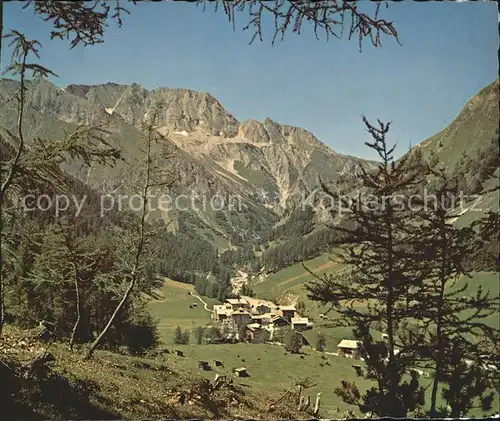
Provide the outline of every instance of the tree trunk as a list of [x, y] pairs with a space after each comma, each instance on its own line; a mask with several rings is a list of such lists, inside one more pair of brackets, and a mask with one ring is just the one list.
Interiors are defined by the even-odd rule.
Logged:
[[438, 354], [436, 359], [435, 372], [432, 389], [431, 396], [430, 417], [435, 419], [436, 415], [437, 396], [440, 376], [442, 370], [443, 352], [443, 337], [442, 332], [444, 299], [445, 297], [445, 284], [447, 276], [446, 269], [447, 257], [448, 259], [446, 243], [446, 234], [444, 233], [446, 221], [444, 217], [440, 220], [442, 233], [441, 240], [443, 240], [441, 254], [441, 263], [440, 276], [441, 274], [440, 284], [438, 309], [437, 320], [437, 327], [436, 338], [438, 346]]
[[113, 313], [108, 322], [97, 338], [94, 341], [89, 348], [86, 355], [86, 359], [91, 359], [95, 351], [101, 343], [103, 339], [107, 333], [109, 329], [113, 324], [117, 316], [127, 301], [135, 285], [135, 269], [131, 275], [131, 280], [128, 287], [123, 296], [120, 302]]
[[[386, 307], [387, 329], [389, 354], [388, 361], [389, 370], [393, 370], [395, 362], [394, 359], [395, 355], [394, 354], [394, 322], [393, 318], [394, 312], [394, 282], [393, 278], [394, 264], [393, 259], [394, 255], [393, 234], [393, 220], [388, 216], [387, 225], [387, 232], [388, 236], [387, 251], [388, 264], [387, 277], [387, 285], [388, 295]], [[384, 415], [400, 417], [399, 411], [396, 407], [398, 399], [397, 395], [398, 383], [394, 384], [393, 374], [391, 373], [387, 391], [388, 399], [384, 399]], [[385, 407], [388, 402], [389, 406]], [[383, 389], [380, 389], [383, 394]]]
[[[438, 354], [436, 359], [435, 370], [431, 395], [430, 417], [435, 419], [436, 415], [437, 395], [438, 389], [440, 376], [442, 369], [443, 351], [442, 334], [441, 330], [442, 326], [439, 320], [437, 328]], [[444, 290], [444, 285], [442, 285], [442, 290]]]
[[[0, 340], [2, 337], [4, 321], [4, 303], [3, 284], [3, 278], [1, 274], [0, 275]], [[1, 272], [1, 267], [3, 263], [0, 263], [0, 270]]]
[[75, 288], [76, 298], [76, 310], [77, 316], [72, 332], [69, 344], [69, 349], [72, 350], [73, 348], [75, 336], [80, 322], [81, 317], [80, 306], [80, 295], [79, 290], [78, 277], [76, 265], [77, 264], [73, 263], [74, 277]]
[[435, 369], [435, 373], [433, 381], [431, 396], [430, 418], [434, 418], [438, 415], [436, 415], [437, 396], [440, 375], [442, 368], [442, 359], [443, 355], [442, 351], [441, 334], [441, 326], [440, 323], [437, 327], [438, 354], [436, 360]]
[[[3, 278], [1, 273], [3, 265], [3, 260], [0, 254], [0, 338], [2, 338], [3, 329], [4, 321], [4, 299], [3, 282]], [[3, 33], [3, 0], [0, 4], [0, 58], [2, 53]], [[1, 207], [4, 198], [3, 193], [3, 189], [0, 193], [0, 230], [3, 230], [3, 216], [1, 212]], [[0, 167], [0, 175], [2, 172], [1, 165]], [[0, 244], [1, 246], [1, 239]]]
[[136, 249], [133, 266], [130, 275], [130, 283], [122, 298], [105, 327], [89, 348], [86, 355], [86, 359], [91, 358], [93, 354], [105, 336], [109, 329], [113, 324], [117, 316], [129, 298], [135, 286], [136, 282], [137, 271], [140, 265], [142, 253], [145, 245], [145, 227], [148, 202], [148, 192], [151, 185], [151, 166], [152, 162], [151, 157], [151, 146], [153, 139], [154, 127], [154, 123], [156, 119], [156, 109], [152, 122], [148, 124], [147, 128], [148, 132], [147, 140], [146, 163], [146, 178], [142, 193], [142, 202], [143, 200], [142, 212], [139, 227], [139, 238]]

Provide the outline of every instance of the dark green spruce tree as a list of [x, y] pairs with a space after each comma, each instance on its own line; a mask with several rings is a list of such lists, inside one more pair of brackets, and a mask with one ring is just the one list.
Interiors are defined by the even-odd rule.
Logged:
[[[340, 234], [335, 246], [339, 261], [349, 269], [340, 273], [319, 276], [306, 286], [309, 298], [330, 306], [339, 313], [338, 326], [352, 327], [366, 365], [366, 373], [361, 374], [376, 383], [362, 395], [354, 383], [343, 381], [336, 391], [347, 403], [357, 405], [363, 413], [369, 412], [378, 416], [404, 417], [416, 410], [424, 404], [424, 391], [415, 372], [411, 370], [419, 359], [418, 346], [422, 339], [422, 328], [414, 321], [419, 319], [412, 306], [416, 300], [426, 274], [422, 263], [415, 257], [422, 240], [418, 234], [419, 214], [412, 211], [408, 197], [418, 189], [425, 176], [425, 168], [418, 157], [408, 156], [396, 162], [393, 158], [394, 147], [388, 147], [386, 139], [390, 124], [378, 121], [378, 127], [374, 127], [363, 116], [363, 121], [374, 140], [366, 146], [378, 154], [380, 162], [374, 172], [361, 168], [361, 191], [356, 197], [348, 197], [322, 184], [324, 193], [337, 201], [333, 212], [337, 217], [340, 205], [345, 211], [345, 224], [333, 226]], [[382, 329], [388, 340], [376, 340], [373, 335], [375, 328]], [[406, 372], [411, 372], [411, 380], [403, 379]]]

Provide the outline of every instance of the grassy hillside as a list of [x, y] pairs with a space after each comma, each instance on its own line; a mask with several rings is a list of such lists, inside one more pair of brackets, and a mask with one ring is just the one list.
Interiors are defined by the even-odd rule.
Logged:
[[[268, 344], [200, 345], [171, 345], [172, 332], [177, 325], [188, 329], [193, 325], [208, 324], [210, 315], [196, 297], [188, 294], [192, 289], [191, 285], [166, 280], [161, 292], [163, 297], [151, 303], [151, 309], [160, 320], [160, 331], [164, 344], [159, 351], [144, 357], [135, 357], [99, 350], [91, 361], [82, 360], [82, 349], [72, 354], [65, 344], [57, 343], [50, 345], [49, 352], [56, 359], [44, 367], [37, 377], [29, 377], [29, 384], [8, 381], [8, 387], [16, 390], [15, 399], [8, 402], [20, 419], [41, 420], [45, 419], [92, 418], [100, 419], [187, 418], [219, 419], [224, 418], [268, 419], [307, 418], [307, 414], [293, 413], [294, 402], [284, 402], [272, 413], [266, 409], [294, 380], [309, 377], [315, 385], [306, 392], [313, 398], [317, 392], [322, 391], [321, 417], [334, 418], [349, 408], [359, 415], [355, 407], [349, 407], [334, 394], [334, 389], [342, 379], [355, 380], [362, 391], [369, 386], [369, 382], [355, 376], [352, 364], [361, 362], [318, 352], [305, 346], [301, 355], [286, 354], [283, 347]], [[10, 367], [14, 364], [26, 364], [47, 347], [23, 332], [7, 327], [4, 339], [0, 343], [2, 361]], [[216, 373], [231, 375], [232, 368], [245, 366], [249, 374], [248, 378], [234, 378], [234, 386], [225, 386], [217, 392], [207, 392], [202, 379], [212, 380]], [[477, 273], [471, 283], [470, 294], [481, 284], [498, 287], [497, 277], [492, 273]], [[222, 360], [224, 367], [203, 371], [198, 368], [198, 360], [208, 361], [213, 366], [213, 359]], [[329, 338], [349, 336], [349, 332], [329, 332]], [[184, 358], [171, 353], [171, 348], [184, 350]], [[179, 404], [180, 392], [187, 396], [185, 404]], [[210, 307], [215, 301], [201, 297]], [[316, 259], [316, 265], [326, 264], [326, 260]], [[476, 410], [470, 415], [481, 416], [481, 411]], [[195, 302], [199, 303], [196, 308], [188, 308]], [[421, 379], [425, 386], [431, 379]], [[493, 407], [498, 410], [498, 398]], [[301, 285], [295, 285], [290, 288], [294, 290]], [[7, 407], [1, 402], [2, 410]]]
[[[334, 385], [331, 384], [331, 377], [336, 376], [340, 378], [354, 378], [354, 371], [351, 366], [353, 360], [327, 355], [323, 358], [323, 354], [307, 348], [304, 355], [286, 355], [281, 346], [264, 344], [190, 345], [173, 345], [172, 340], [176, 326], [186, 329], [191, 329], [196, 326], [203, 326], [210, 323], [210, 313], [204, 310], [203, 306], [197, 298], [187, 293], [194, 290], [192, 285], [166, 280], [161, 291], [165, 298], [151, 302], [151, 311], [160, 321], [159, 326], [161, 339], [169, 350], [180, 349], [184, 351], [185, 358], [175, 356], [175, 363], [185, 372], [192, 371], [212, 380], [214, 372], [206, 372], [199, 369], [197, 365], [198, 359], [212, 362], [214, 358], [223, 361], [225, 366], [217, 372], [228, 374], [233, 367], [245, 366], [251, 376], [237, 381], [253, 390], [265, 393], [278, 393], [295, 379], [308, 376], [318, 385], [310, 390], [312, 394], [322, 390], [322, 408], [327, 411], [329, 417], [335, 417], [337, 406], [342, 410], [349, 408], [333, 392]], [[207, 297], [201, 297], [211, 307], [216, 301]], [[198, 302], [197, 308], [190, 309], [189, 305]], [[333, 351], [337, 342], [329, 341]]]
[[[152, 315], [159, 319], [159, 323], [160, 339], [166, 344], [171, 344], [174, 331], [178, 325], [183, 329], [191, 329], [197, 326], [204, 326], [210, 322], [210, 312], [206, 310], [201, 302], [195, 297], [188, 294], [194, 291], [194, 285], [182, 283], [166, 279], [161, 292], [164, 298], [151, 302], [151, 308]], [[203, 299], [207, 304], [210, 309], [219, 301], [205, 297], [204, 296]], [[196, 307], [191, 308], [189, 307], [196, 302]]]
[[[287, 401], [278, 404], [273, 412], [267, 410], [270, 402], [277, 399], [277, 393], [271, 396], [257, 389], [249, 389], [237, 384], [225, 385], [215, 391], [210, 390], [206, 381], [193, 370], [188, 369], [195, 361], [187, 358], [182, 360], [162, 351], [148, 357], [135, 357], [99, 350], [91, 360], [83, 360], [83, 352], [70, 352], [66, 344], [56, 343], [49, 346], [47, 354], [54, 358], [52, 362], [31, 365], [30, 362], [43, 353], [47, 345], [14, 328], [7, 327], [0, 343], [0, 370], [3, 379], [7, 378], [7, 383], [1, 382], [0, 395], [1, 418], [33, 421], [75, 419], [97, 419], [101, 420], [134, 419], [282, 419], [290, 418], [303, 419], [311, 418], [306, 414], [294, 411], [295, 405]], [[28, 372], [30, 376], [21, 376]]]
[[[251, 390], [259, 391], [263, 393], [276, 394], [291, 384], [296, 379], [307, 377], [317, 385], [307, 391], [313, 398], [319, 390], [323, 392], [321, 399], [322, 414], [329, 418], [335, 418], [337, 413], [337, 406], [342, 411], [355, 408], [344, 403], [332, 392], [339, 382], [331, 380], [348, 379], [354, 379], [355, 375], [352, 367], [353, 361], [349, 359], [323, 354], [310, 349], [304, 349], [303, 355], [285, 354], [282, 346], [263, 344], [245, 344], [241, 343], [232, 345], [200, 345], [176, 346], [176, 349], [181, 349], [185, 351], [186, 358], [177, 357], [178, 363], [187, 370], [196, 371], [207, 378], [213, 378], [214, 372], [206, 372], [199, 369], [196, 364], [198, 360], [209, 361], [213, 366], [212, 359], [219, 359], [225, 364], [218, 372], [229, 375], [232, 368], [243, 367], [247, 369], [249, 377], [238, 379], [238, 383], [246, 386]], [[357, 382], [362, 389], [370, 383], [360, 378]]]
[[[187, 294], [193, 286], [167, 280], [162, 290], [166, 298], [152, 302], [151, 307], [154, 314], [160, 318], [160, 333], [168, 350], [177, 349], [184, 351], [185, 357], [169, 356], [169, 360], [182, 372], [191, 372], [211, 380], [216, 372], [230, 375], [232, 368], [245, 367], [250, 377], [234, 380], [247, 390], [265, 394], [277, 394], [292, 383], [294, 379], [309, 377], [316, 385], [308, 391], [312, 397], [319, 391], [323, 392], [321, 399], [322, 416], [334, 419], [338, 414], [337, 410], [344, 411], [350, 408], [356, 412], [356, 408], [345, 404], [333, 392], [341, 379], [354, 380], [362, 390], [371, 383], [356, 376], [351, 364], [360, 362], [333, 355], [318, 352], [310, 347], [304, 347], [302, 355], [287, 354], [281, 346], [264, 344], [188, 345], [172, 345], [172, 333], [177, 325], [187, 329], [210, 323], [210, 314], [202, 309], [201, 303], [194, 297]], [[272, 290], [273, 283], [280, 283], [283, 295], [291, 292], [304, 298], [303, 286], [310, 278], [304, 275], [302, 266], [296, 265], [279, 272], [257, 286], [261, 291]], [[341, 339], [353, 337], [350, 328], [331, 328], [328, 321], [321, 320], [318, 316], [324, 309], [306, 300], [307, 310], [315, 320], [315, 329], [304, 333], [313, 346], [318, 330], [327, 335], [327, 352], [336, 351], [336, 346]], [[498, 294], [498, 283], [494, 273], [476, 273], [470, 282], [469, 293], [476, 291], [479, 284], [496, 289], [492, 292]], [[306, 263], [309, 267], [321, 270], [333, 270], [325, 268], [329, 261], [325, 255]], [[204, 371], [198, 368], [198, 360], [208, 361], [212, 367], [212, 371]], [[213, 368], [213, 359], [224, 362], [224, 367]], [[194, 302], [198, 302], [198, 307], [192, 310], [188, 307]], [[211, 306], [216, 301], [202, 297]], [[287, 284], [287, 279], [295, 278], [295, 280]], [[425, 384], [431, 379], [421, 379]], [[334, 318], [335, 314], [329, 314], [329, 318]], [[482, 415], [479, 410], [476, 415]], [[462, 278], [459, 283], [466, 281]], [[492, 318], [491, 323], [496, 323]]]
[[[272, 300], [280, 298], [285, 293], [299, 291], [303, 284], [315, 278], [303, 268], [302, 263], [297, 263], [268, 276], [264, 281], [258, 282], [253, 285], [253, 289], [259, 297]], [[328, 270], [332, 269], [336, 264], [330, 260], [330, 253], [325, 253], [304, 263], [308, 268], [319, 274], [324, 273]]]
[[[471, 278], [464, 276], [457, 280], [455, 288], [463, 287], [463, 285], [467, 283], [467, 288], [464, 292], [464, 295], [471, 296], [475, 295], [479, 288], [482, 288], [482, 292], [489, 290], [492, 297], [496, 297], [500, 296], [500, 283], [499, 274], [496, 272], [475, 272], [471, 274]], [[488, 318], [484, 320], [485, 323], [497, 329], [500, 329], [500, 319], [497, 313], [496, 315], [492, 315]]]
[[[500, 190], [489, 192], [471, 200], [466, 204], [455, 211], [454, 214], [460, 215], [457, 219], [455, 223], [458, 227], [463, 227], [470, 226], [475, 221], [484, 216], [486, 212], [490, 210], [498, 212], [500, 207]], [[493, 188], [493, 184], [494, 180], [490, 180], [487, 187]]]

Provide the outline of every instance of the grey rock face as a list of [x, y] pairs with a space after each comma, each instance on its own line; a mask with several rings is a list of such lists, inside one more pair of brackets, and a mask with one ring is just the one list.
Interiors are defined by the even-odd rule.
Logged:
[[[219, 222], [210, 211], [192, 211], [222, 237], [236, 230], [253, 230], [252, 225], [265, 226], [276, 222], [283, 210], [297, 202], [304, 193], [317, 187], [318, 178], [333, 179], [365, 161], [335, 153], [307, 130], [278, 123], [268, 118], [261, 122], [250, 120], [240, 123], [211, 94], [178, 88], [162, 88], [147, 90], [139, 84], [121, 85], [109, 82], [101, 85], [71, 85], [61, 89], [41, 77], [29, 82], [27, 93], [27, 107], [32, 118], [26, 122], [26, 131], [31, 136], [44, 135], [52, 137], [58, 136], [79, 124], [94, 124], [105, 121], [110, 131], [107, 141], [123, 150], [126, 161], [112, 169], [105, 167], [76, 171], [72, 174], [95, 187], [120, 182], [124, 189], [138, 176], [132, 163], [141, 155], [141, 123], [159, 106], [156, 123], [159, 131], [168, 137], [164, 146], [177, 151], [174, 159], [159, 164], [171, 169], [178, 179], [176, 194], [188, 191], [203, 196], [226, 195], [239, 196], [248, 207], [239, 215], [227, 218], [233, 222]], [[3, 78], [1, 82], [0, 97], [7, 98], [19, 87], [17, 82]], [[15, 113], [4, 105], [0, 108], [9, 126], [15, 125]], [[68, 165], [65, 169], [72, 172], [72, 166]]]

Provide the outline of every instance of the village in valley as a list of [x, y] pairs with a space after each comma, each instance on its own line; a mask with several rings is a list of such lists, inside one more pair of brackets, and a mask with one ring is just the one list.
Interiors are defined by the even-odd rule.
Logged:
[[[297, 306], [291, 304], [287, 305], [278, 305], [271, 301], [247, 296], [238, 295], [237, 298], [226, 298], [222, 304], [214, 304], [211, 313], [211, 324], [207, 328], [218, 328], [222, 334], [218, 337], [204, 337], [204, 344], [234, 343], [238, 342], [257, 343], [267, 343], [279, 345], [283, 345], [279, 339], [283, 339], [283, 335], [278, 334], [286, 330], [291, 330], [300, 338], [301, 346], [312, 346], [302, 332], [313, 329], [314, 323], [308, 318], [300, 314]], [[338, 352], [331, 352], [327, 354], [349, 358], [362, 359], [359, 353], [359, 341], [348, 339], [342, 339], [336, 346]], [[324, 314], [320, 314], [320, 318], [326, 318]], [[197, 306], [196, 302], [192, 306]]]
[[214, 322], [221, 326], [222, 330], [227, 333], [226, 337], [235, 339], [261, 343], [267, 340], [272, 341], [275, 336], [275, 331], [284, 327], [289, 327], [293, 330], [299, 332], [312, 329], [314, 324], [306, 317], [301, 317], [294, 305], [277, 305], [269, 301], [243, 296], [238, 298], [228, 298], [222, 304], [213, 306], [212, 317], [211, 317]]
[[[220, 329], [220, 336], [214, 335], [203, 338], [203, 344], [233, 344], [240, 343], [269, 344], [283, 346], [283, 331], [293, 332], [299, 339], [300, 343], [299, 350], [303, 345], [316, 351], [321, 351], [329, 356], [340, 357], [364, 361], [360, 351], [360, 341], [352, 339], [342, 339], [336, 346], [337, 352], [329, 352], [319, 349], [309, 342], [302, 332], [313, 329], [314, 323], [306, 317], [301, 316], [295, 305], [278, 305], [271, 301], [245, 296], [237, 295], [237, 298], [226, 298], [222, 304], [214, 304], [210, 316], [212, 323], [206, 326], [206, 329]], [[232, 374], [237, 377], [246, 377], [250, 375], [246, 367], [233, 367]], [[211, 371], [210, 362], [201, 360], [197, 362], [200, 369]], [[213, 359], [214, 369], [224, 367], [224, 361]], [[409, 371], [416, 371], [420, 376], [429, 377], [428, 372], [415, 368]], [[362, 373], [362, 366], [358, 364], [351, 365], [357, 372]], [[202, 301], [208, 310], [202, 298], [190, 291], [188, 295], [193, 295]], [[176, 350], [177, 355], [184, 356], [182, 351]], [[382, 334], [382, 339], [387, 340], [387, 334]], [[320, 314], [320, 318], [327, 318], [324, 314]], [[399, 353], [399, 349], [395, 349], [395, 354]], [[197, 302], [190, 306], [195, 308]], [[217, 373], [215, 379], [221, 375]]]

